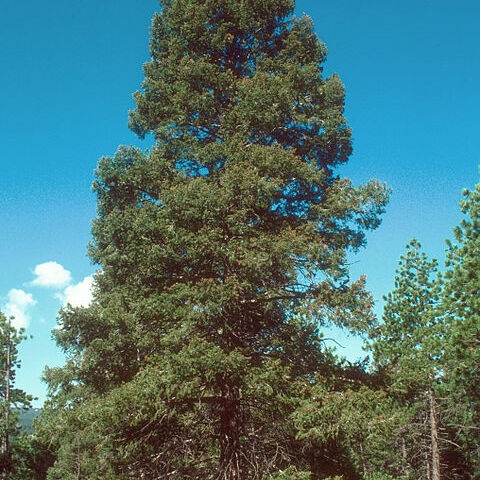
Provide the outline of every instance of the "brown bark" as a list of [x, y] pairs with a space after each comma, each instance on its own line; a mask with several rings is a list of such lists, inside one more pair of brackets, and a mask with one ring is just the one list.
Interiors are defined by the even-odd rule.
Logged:
[[430, 461], [427, 450], [425, 450], [425, 458], [427, 473], [427, 480], [432, 480], [431, 472], [431, 468]]
[[318, 473], [318, 462], [316, 452], [316, 446], [314, 445], [310, 445], [309, 449], [310, 449], [309, 455], [310, 473], [310, 479], [308, 480], [320, 480], [320, 477]]
[[407, 479], [409, 476], [409, 463], [407, 449], [406, 441], [404, 437], [403, 436], [401, 442], [402, 454], [403, 462], [403, 466], [402, 471], [403, 469], [403, 474]]
[[220, 469], [219, 480], [243, 480], [240, 464], [240, 399], [238, 386], [230, 385], [226, 384], [224, 388], [222, 396], [220, 435], [220, 446], [221, 450], [220, 457]]
[[429, 388], [430, 412], [430, 419], [431, 441], [432, 467], [432, 480], [441, 480], [440, 465], [439, 438], [438, 440], [438, 427], [435, 396], [432, 387]]
[[367, 470], [365, 462], [365, 458], [363, 444], [361, 441], [359, 446], [360, 448], [361, 458], [362, 472], [364, 477], [368, 476], [367, 475]]
[[77, 447], [77, 480], [81, 480], [82, 476], [81, 467], [81, 457], [79, 440], [78, 435], [76, 439]]

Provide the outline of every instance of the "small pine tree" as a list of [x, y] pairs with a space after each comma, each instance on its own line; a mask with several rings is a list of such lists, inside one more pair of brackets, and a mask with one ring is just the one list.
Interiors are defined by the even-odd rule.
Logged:
[[[376, 368], [382, 371], [386, 377], [390, 392], [400, 401], [400, 405], [411, 410], [415, 419], [423, 419], [428, 436], [420, 443], [417, 437], [419, 426], [415, 425], [411, 430], [412, 438], [409, 442], [404, 431], [401, 447], [404, 453], [403, 475], [420, 475], [424, 478], [440, 480], [439, 418], [437, 410], [436, 389], [443, 372], [443, 341], [445, 329], [439, 307], [442, 284], [436, 260], [428, 260], [418, 241], [413, 240], [407, 245], [406, 254], [400, 258], [399, 267], [396, 273], [394, 290], [387, 295], [382, 322], [373, 329], [371, 335], [371, 344]], [[423, 463], [423, 472], [415, 466]]]
[[17, 330], [12, 325], [12, 317], [7, 317], [0, 311], [0, 369], [1, 373], [0, 386], [0, 413], [1, 417], [0, 424], [1, 450], [0, 448], [0, 478], [3, 480], [9, 480], [16, 467], [14, 457], [12, 454], [12, 442], [18, 434], [18, 414], [20, 410], [31, 406], [32, 397], [28, 395], [23, 391], [15, 387], [15, 381], [16, 371], [20, 366], [20, 360], [18, 357], [18, 346], [26, 337], [23, 329]]

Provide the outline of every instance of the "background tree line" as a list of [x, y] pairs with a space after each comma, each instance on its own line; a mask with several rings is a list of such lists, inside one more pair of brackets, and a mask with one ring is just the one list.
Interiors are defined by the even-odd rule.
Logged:
[[[293, 0], [164, 0], [152, 23], [149, 62], [144, 67], [145, 78], [129, 120], [138, 136], [153, 135], [156, 145], [148, 152], [121, 146], [114, 156], [100, 159], [93, 187], [99, 202], [88, 253], [98, 268], [92, 305], [86, 308], [61, 309], [55, 339], [68, 358], [64, 366], [44, 372], [51, 392], [33, 436], [25, 438], [15, 433], [15, 404], [28, 406], [28, 396], [11, 397], [17, 345], [21, 338], [2, 316], [3, 406], [2, 478], [95, 479], [205, 479], [239, 480], [322, 479], [479, 479], [479, 284], [477, 263], [480, 189], [465, 192], [461, 207], [465, 217], [448, 246], [446, 272], [439, 276], [437, 262], [429, 259], [413, 239], [400, 261], [393, 291], [387, 297], [382, 321], [376, 321], [364, 279], [350, 281], [347, 256], [365, 245], [365, 232], [377, 227], [388, 200], [388, 190], [375, 180], [358, 187], [336, 173], [352, 152], [351, 133], [344, 116], [344, 89], [337, 75], [323, 76], [326, 47], [318, 40], [309, 17], [293, 18]], [[322, 328], [333, 324], [366, 338], [374, 362], [352, 363], [338, 357], [322, 336]]]

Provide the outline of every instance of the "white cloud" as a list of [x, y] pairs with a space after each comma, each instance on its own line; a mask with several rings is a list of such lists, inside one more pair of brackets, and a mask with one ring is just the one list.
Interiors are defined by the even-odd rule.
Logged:
[[53, 261], [47, 262], [37, 265], [34, 270], [36, 277], [31, 284], [35, 286], [48, 287], [61, 288], [67, 285], [71, 282], [71, 273], [61, 265], [56, 262]]
[[8, 301], [5, 307], [5, 313], [8, 317], [13, 316], [14, 318], [12, 325], [16, 328], [27, 328], [30, 321], [30, 317], [27, 311], [30, 307], [36, 304], [36, 302], [33, 298], [32, 294], [27, 293], [20, 289], [11, 289], [8, 294]]
[[65, 307], [68, 303], [73, 307], [87, 307], [91, 302], [93, 298], [93, 292], [92, 294], [93, 284], [93, 276], [87, 276], [80, 282], [74, 285], [70, 285], [65, 289], [63, 294], [57, 294], [56, 297], [63, 301]]
[[61, 288], [69, 284], [72, 280], [72, 276], [69, 271], [64, 268], [63, 266], [56, 262], [45, 262], [36, 266], [33, 272], [36, 276], [36, 277], [31, 284], [40, 287], [48, 287]]

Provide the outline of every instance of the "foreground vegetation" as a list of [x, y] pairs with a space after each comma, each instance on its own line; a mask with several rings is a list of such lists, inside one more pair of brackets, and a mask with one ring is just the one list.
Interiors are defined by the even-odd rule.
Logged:
[[[414, 239], [400, 260], [394, 290], [388, 295], [382, 322], [375, 319], [364, 279], [350, 281], [346, 256], [365, 245], [365, 232], [378, 226], [388, 199], [388, 189], [374, 180], [357, 188], [335, 171], [351, 154], [351, 133], [344, 117], [344, 89], [337, 75], [323, 77], [326, 48], [318, 39], [308, 18], [294, 19], [292, 0], [164, 0], [152, 24], [151, 61], [144, 66], [145, 80], [130, 118], [131, 127], [139, 136], [153, 135], [156, 145], [148, 152], [121, 146], [115, 155], [99, 161], [94, 187], [99, 203], [89, 255], [100, 268], [96, 277], [94, 300], [88, 308], [65, 308], [60, 312], [56, 340], [68, 357], [65, 366], [44, 372], [51, 392], [33, 436], [18, 436], [14, 410], [28, 405], [28, 398], [17, 390], [19, 401], [10, 398], [11, 375], [3, 384], [3, 478], [89, 479], [256, 480], [305, 479], [480, 479], [479, 422], [479, 289], [478, 268], [480, 188], [465, 194], [461, 207], [466, 216], [448, 247], [446, 273], [441, 277], [436, 261], [428, 259]], [[322, 336], [322, 328], [332, 324], [367, 338], [374, 362], [353, 364], [338, 358]], [[3, 369], [12, 373], [15, 366], [7, 352], [21, 340], [2, 315]]]

